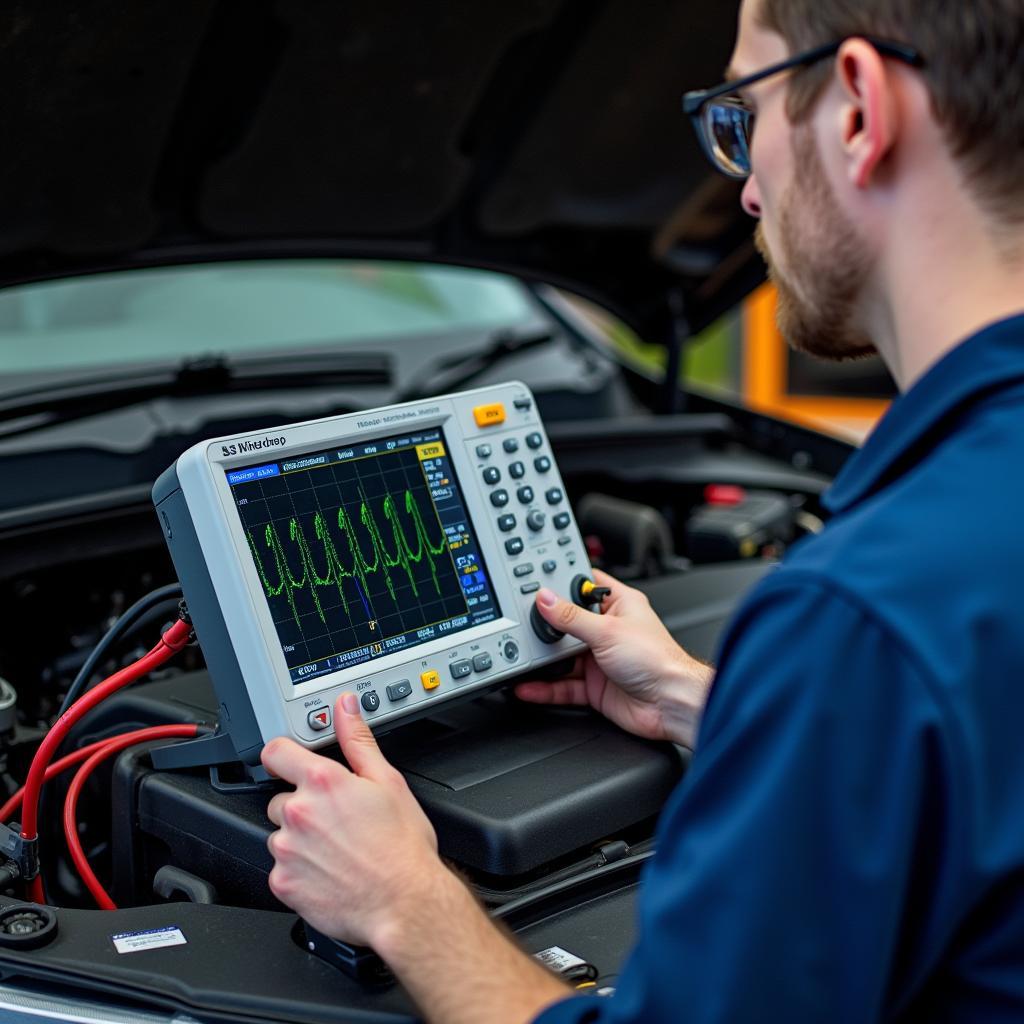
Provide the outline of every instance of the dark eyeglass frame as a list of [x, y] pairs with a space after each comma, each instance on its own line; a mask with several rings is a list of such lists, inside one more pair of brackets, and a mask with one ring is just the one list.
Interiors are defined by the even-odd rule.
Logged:
[[[733, 98], [733, 94], [762, 80], [788, 70], [806, 67], [837, 54], [844, 43], [853, 38], [862, 39], [870, 44], [879, 54], [897, 59], [917, 68], [925, 67], [925, 60], [917, 50], [906, 44], [864, 35], [849, 37], [811, 49], [741, 78], [729, 81], [710, 89], [687, 92], [682, 99], [683, 112], [690, 117], [702, 147], [714, 167], [727, 176], [736, 180], [745, 180], [752, 172], [738, 173], [724, 166], [716, 154], [714, 142], [710, 137], [704, 115], [706, 105], [711, 101], [726, 97]], [[730, 106], [742, 106], [735, 99]]]

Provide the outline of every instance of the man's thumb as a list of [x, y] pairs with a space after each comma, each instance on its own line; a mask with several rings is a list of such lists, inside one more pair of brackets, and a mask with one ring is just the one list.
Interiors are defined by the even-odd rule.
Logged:
[[388, 763], [384, 757], [369, 727], [361, 716], [357, 696], [352, 693], [343, 693], [338, 699], [335, 706], [335, 732], [342, 752], [349, 765], [357, 775], [374, 778], [380, 774], [380, 768], [388, 768]]
[[551, 625], [558, 630], [576, 637], [592, 647], [599, 643], [606, 632], [606, 623], [602, 622], [602, 617], [561, 598], [550, 589], [544, 588], [537, 593], [536, 603], [541, 616]]

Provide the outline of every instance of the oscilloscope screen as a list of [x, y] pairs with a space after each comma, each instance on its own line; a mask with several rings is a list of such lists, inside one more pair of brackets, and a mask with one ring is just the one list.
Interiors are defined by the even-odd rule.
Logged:
[[227, 471], [227, 478], [293, 684], [358, 664], [499, 618], [500, 612], [448, 454], [443, 430], [436, 428], [411, 434], [392, 436]]

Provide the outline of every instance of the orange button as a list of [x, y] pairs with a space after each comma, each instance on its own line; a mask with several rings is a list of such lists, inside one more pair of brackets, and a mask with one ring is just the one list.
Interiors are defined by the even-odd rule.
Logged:
[[501, 424], [505, 422], [505, 411], [503, 403], [495, 403], [476, 407], [474, 407], [473, 412], [476, 424], [481, 427], [487, 427]]
[[440, 684], [440, 678], [438, 672], [434, 670], [432, 670], [421, 673], [421, 682], [424, 689], [429, 691], [437, 688]]

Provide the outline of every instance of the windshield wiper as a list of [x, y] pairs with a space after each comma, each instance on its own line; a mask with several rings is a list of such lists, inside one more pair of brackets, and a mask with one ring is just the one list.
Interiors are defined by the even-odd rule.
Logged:
[[506, 329], [495, 332], [486, 347], [468, 355], [456, 355], [443, 358], [427, 370], [419, 382], [402, 390], [396, 399], [396, 403], [407, 402], [460, 390], [491, 368], [511, 357], [550, 342], [554, 336], [548, 328], [535, 328], [528, 330]]
[[113, 411], [157, 398], [213, 395], [251, 390], [276, 390], [315, 385], [351, 387], [375, 386], [390, 387], [393, 381], [391, 359], [384, 353], [303, 353], [254, 357], [230, 361], [220, 357], [203, 357], [126, 372], [76, 378], [16, 392], [0, 393], [0, 436], [8, 437], [64, 422]]

